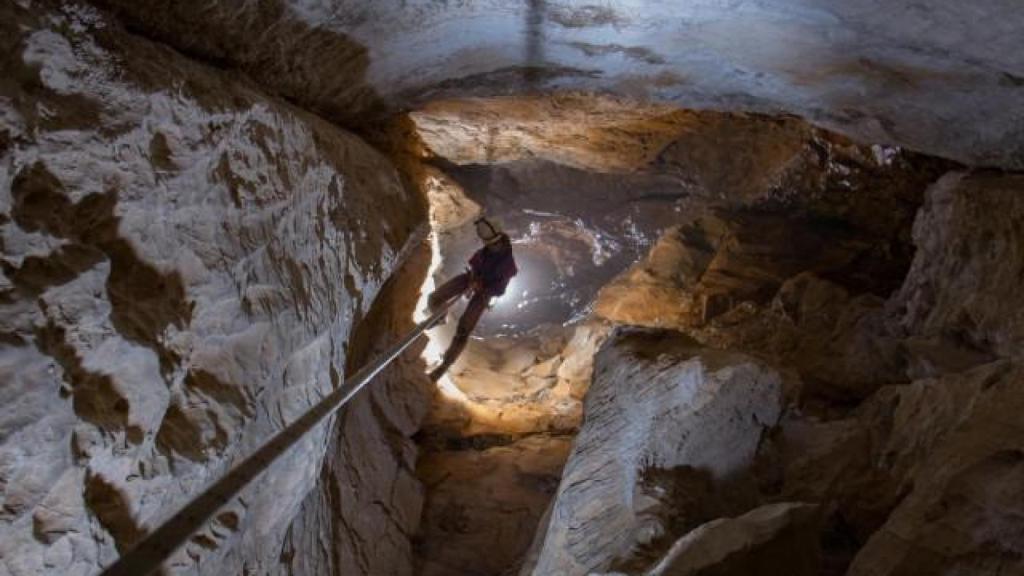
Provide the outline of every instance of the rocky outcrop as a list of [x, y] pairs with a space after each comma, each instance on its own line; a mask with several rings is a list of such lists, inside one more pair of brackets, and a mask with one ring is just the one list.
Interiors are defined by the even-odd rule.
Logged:
[[[87, 5], [8, 1], [0, 9], [3, 73], [0, 87], [0, 243], [2, 247], [0, 387], [0, 552], [5, 574], [93, 574], [271, 434], [342, 382], [350, 331], [367, 310], [423, 214], [423, 206], [402, 185], [391, 163], [357, 138], [316, 117], [260, 92], [251, 83], [189, 60], [168, 49], [125, 31], [114, 21]], [[302, 573], [302, 554], [283, 554], [287, 530], [319, 478], [332, 425], [324, 425], [301, 442], [191, 540], [167, 565], [174, 573]], [[360, 471], [355, 484], [366, 487], [385, 477], [363, 462], [352, 462]], [[402, 456], [385, 447], [380, 461], [394, 468]], [[393, 550], [380, 545], [370, 550], [351, 553], [389, 555]], [[367, 409], [366, 427], [382, 418]]]
[[[1018, 354], [1024, 337], [1024, 313], [1019, 285], [1024, 273], [1024, 232], [1020, 225], [1024, 212], [1024, 176], [979, 173], [974, 175], [955, 173], [947, 176], [930, 190], [925, 204], [914, 225], [914, 239], [918, 252], [903, 287], [893, 302], [901, 329], [914, 337], [914, 345], [920, 350], [956, 347], [1006, 356]], [[944, 371], [941, 352], [930, 355], [918, 369], [925, 375]]]
[[[832, 573], [838, 573], [853, 559], [848, 574], [938, 574], [950, 568], [977, 574], [1020, 569], [1020, 548], [1011, 534], [1016, 529], [1015, 490], [1019, 432], [1014, 430], [1021, 377], [1016, 350], [1004, 344], [1016, 339], [1015, 314], [1020, 304], [1012, 269], [1019, 264], [1017, 228], [998, 224], [1018, 211], [1015, 192], [1020, 190], [1019, 178], [1012, 176], [952, 174], [931, 188], [914, 228], [919, 249], [903, 288], [871, 315], [878, 320], [860, 330], [861, 339], [869, 337], [896, 361], [889, 372], [914, 381], [908, 385], [883, 387], [869, 397], [850, 417], [826, 421], [796, 413], [787, 418], [762, 454], [782, 465], [779, 475], [766, 481], [779, 487], [778, 498], [827, 502], [830, 534], [845, 540], [827, 554], [845, 556]], [[851, 340], [833, 339], [831, 358], [841, 359], [854, 348]], [[866, 365], [872, 356], [860, 355]]]
[[699, 129], [700, 115], [674, 107], [578, 93], [561, 93], [551, 96], [492, 98], [434, 101], [413, 112], [411, 117], [427, 148], [434, 154], [457, 164], [498, 164], [534, 158], [542, 158], [563, 165], [594, 172], [633, 172], [649, 166], [667, 146], [686, 132]]
[[602, 317], [623, 323], [656, 327], [690, 327], [703, 325], [741, 302], [767, 303], [788, 278], [804, 271], [824, 275], [841, 273], [867, 249], [865, 241], [817, 230], [814, 222], [764, 213], [720, 213], [699, 219], [690, 225], [669, 230], [652, 249], [646, 260], [603, 289], [594, 310]]
[[[823, 270], [802, 273], [785, 280], [787, 260], [778, 258], [770, 241], [749, 252], [750, 262], [734, 257], [717, 260], [736, 263], [723, 276], [726, 293], [741, 294], [747, 286], [766, 287], [760, 296], [750, 289], [743, 297], [701, 299], [716, 278], [711, 265], [722, 251], [742, 249], [743, 242], [688, 241], [685, 228], [664, 237], [646, 261], [622, 280], [618, 314], [639, 314], [637, 322], [678, 326], [701, 343], [723, 350], [751, 353], [782, 372], [788, 406], [778, 425], [760, 442], [753, 467], [760, 500], [821, 504], [821, 574], [894, 575], [1020, 571], [1019, 518], [1020, 435], [1014, 415], [1020, 411], [1019, 323], [1019, 226], [1019, 176], [988, 173], [952, 173], [928, 189], [913, 229], [917, 251], [902, 286], [887, 299], [858, 292], [856, 284]], [[628, 574], [646, 573], [658, 558], [636, 553], [618, 567]], [[814, 248], [801, 253], [807, 268], [814, 270]], [[711, 564], [714, 571], [729, 570], [729, 559]], [[685, 543], [705, 538], [696, 530], [683, 538]], [[808, 554], [820, 544], [808, 540]]]
[[852, 576], [873, 575], [920, 575], [945, 574], [951, 570], [966, 573], [1011, 573], [1024, 569], [1024, 544], [1018, 536], [1024, 528], [1021, 505], [1024, 473], [1024, 445], [1019, 416], [1024, 406], [1024, 372], [1017, 362], [997, 362], [960, 374], [919, 381], [908, 387], [889, 393], [895, 409], [891, 436], [882, 453], [884, 466], [902, 479], [900, 489], [906, 494], [881, 528], [873, 534], [855, 558], [848, 573]]
[[715, 520], [696, 528], [674, 544], [667, 555], [647, 572], [645, 576], [696, 576], [700, 575], [769, 576], [819, 576], [817, 511], [814, 505], [795, 503], [783, 503], [763, 506], [737, 518]]
[[782, 407], [782, 381], [775, 372], [749, 357], [697, 348], [681, 334], [670, 332], [618, 331], [605, 344], [596, 359], [594, 380], [585, 400], [585, 420], [569, 458], [546, 524], [539, 529], [534, 555], [522, 574], [584, 574], [592, 570], [607, 569], [613, 561], [625, 559], [638, 547], [668, 533], [680, 534], [728, 510], [745, 509], [751, 498], [750, 474], [755, 454], [765, 431], [775, 425]]

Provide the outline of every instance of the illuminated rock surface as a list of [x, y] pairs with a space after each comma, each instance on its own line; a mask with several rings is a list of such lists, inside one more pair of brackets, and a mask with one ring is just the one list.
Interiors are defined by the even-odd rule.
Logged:
[[[0, 231], [3, 245], [0, 475], [3, 479], [0, 548], [4, 574], [93, 574], [265, 438], [340, 383], [348, 339], [424, 214], [418, 200], [404, 189], [389, 161], [353, 135], [224, 74], [134, 35], [88, 7], [49, 10], [35, 2], [30, 11], [13, 2], [0, 8], [4, 61], [0, 113], [3, 119], [0, 178]], [[310, 435], [194, 538], [169, 564], [173, 572], [194, 573], [200, 561], [206, 573], [272, 573], [309, 558], [281, 558], [281, 543], [304, 498], [315, 488], [332, 425]], [[415, 478], [385, 471], [351, 479], [345, 488], [358, 494], [380, 484], [396, 492]], [[351, 437], [344, 459], [377, 457], [384, 467], [399, 468], [402, 455]], [[386, 545], [356, 553], [399, 556], [404, 536]], [[367, 407], [350, 412], [369, 429], [382, 417]], [[360, 517], [372, 519], [375, 506], [369, 498]], [[312, 539], [330, 526], [306, 526]]]
[[102, 0], [122, 12], [134, 26], [191, 55], [244, 70], [269, 88], [329, 117], [361, 121], [382, 102], [404, 105], [460, 96], [491, 96], [548, 90], [593, 90], [689, 107], [796, 114], [869, 142], [900, 145], [970, 163], [1024, 168], [1021, 144], [1022, 120], [1016, 106], [1024, 79], [1024, 62], [1017, 32], [1024, 28], [1024, 13], [1002, 0], [967, 3], [946, 0], [926, 5], [905, 1], [861, 0], [743, 0], [726, 4], [710, 0], [686, 2], [627, 0], [613, 3], [572, 0], [488, 0], [473, 2], [326, 0], [266, 0], [255, 2]]
[[[524, 573], [573, 575], [607, 567], [609, 563], [668, 530], [666, 515], [675, 523], [698, 525], [711, 518], [700, 517], [715, 505], [703, 501], [704, 510], [685, 510], [665, 496], [665, 488], [649, 490], [648, 480], [662, 471], [676, 471], [697, 486], [703, 484], [722, 490], [726, 484], [733, 493], [718, 504], [724, 509], [743, 506], [754, 459], [762, 435], [776, 423], [782, 408], [782, 385], [779, 375], [754, 360], [740, 355], [688, 347], [686, 337], [676, 332], [615, 332], [596, 356], [594, 380], [586, 398], [584, 409], [586, 417], [575, 442], [552, 505], [547, 526], [538, 531], [536, 559], [524, 568]], [[695, 500], [714, 500], [711, 494], [689, 494]]]
[[481, 212], [500, 219], [514, 239], [522, 273], [486, 316], [463, 358], [437, 387], [423, 376], [451, 337], [457, 311], [327, 424], [311, 434], [226, 507], [165, 565], [168, 574], [407, 575], [646, 573], [880, 575], [1015, 574], [1023, 571], [1020, 440], [1024, 181], [1024, 148], [1022, 12], [1013, 2], [739, 0], [735, 2], [332, 0], [7, 0], [0, 13], [0, 575], [93, 575], [201, 489], [403, 334], [424, 314], [422, 292], [459, 271], [478, 244], [468, 223]]

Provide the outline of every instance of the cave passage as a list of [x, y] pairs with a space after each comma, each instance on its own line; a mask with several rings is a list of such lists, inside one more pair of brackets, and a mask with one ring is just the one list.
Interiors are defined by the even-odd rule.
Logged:
[[[0, 14], [0, 576], [90, 576], [151, 571], [169, 576], [984, 576], [1024, 575], [1024, 223], [1023, 9], [1008, 0], [743, 0], [719, 1], [463, 0], [6, 0]], [[472, 222], [483, 215], [500, 224], [511, 240], [519, 270], [503, 296], [491, 302], [462, 356], [438, 382], [428, 378], [453, 336], [465, 299], [431, 317], [426, 299], [481, 246]]]
[[[428, 489], [418, 544], [419, 575], [517, 573], [543, 547], [541, 518], [558, 492], [563, 469], [581, 425], [595, 357], [617, 324], [681, 331], [703, 345], [735, 349], [738, 345], [722, 338], [741, 338], [750, 327], [731, 328], [729, 317], [771, 308], [791, 278], [809, 274], [849, 294], [885, 297], [900, 287], [914, 252], [909, 230], [928, 186], [953, 164], [881, 145], [861, 145], [795, 118], [681, 110], [626, 101], [578, 96], [553, 106], [542, 97], [432, 103], [410, 115], [431, 155], [432, 264], [422, 293], [465, 269], [467, 257], [481, 245], [472, 224], [481, 214], [500, 222], [512, 239], [520, 273], [484, 315], [467, 350], [438, 385], [439, 392], [418, 438], [423, 451], [417, 473]], [[639, 570], [658, 557], [675, 528], [660, 520], [657, 537], [642, 540], [616, 560]], [[846, 394], [808, 392], [796, 400], [803, 409], [824, 414], [853, 400]], [[434, 365], [452, 337], [460, 310], [456, 306], [447, 324], [431, 331], [424, 359]], [[582, 114], [600, 108], [603, 123], [589, 126], [573, 124]], [[557, 147], [568, 132], [573, 147]], [[749, 509], [733, 502], [721, 506]]]

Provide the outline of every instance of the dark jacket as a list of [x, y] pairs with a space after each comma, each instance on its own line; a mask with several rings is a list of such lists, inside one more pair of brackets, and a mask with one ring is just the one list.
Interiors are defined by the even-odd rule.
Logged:
[[482, 283], [485, 294], [492, 297], [498, 297], [503, 295], [510, 281], [518, 272], [513, 255], [511, 242], [507, 235], [503, 234], [501, 239], [489, 246], [482, 248], [475, 253], [470, 260], [470, 268], [474, 278]]

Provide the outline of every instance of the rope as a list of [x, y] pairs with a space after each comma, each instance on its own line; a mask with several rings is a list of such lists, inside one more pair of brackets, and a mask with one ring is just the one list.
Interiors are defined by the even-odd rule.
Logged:
[[431, 317], [424, 321], [371, 364], [363, 367], [351, 378], [352, 386], [341, 385], [294, 422], [279, 432], [224, 476], [215, 482], [102, 572], [100, 576], [144, 576], [154, 571], [240, 491], [318, 424], [346, 404], [378, 374], [405, 350], [425, 331], [441, 320], [458, 297], [446, 301]]

